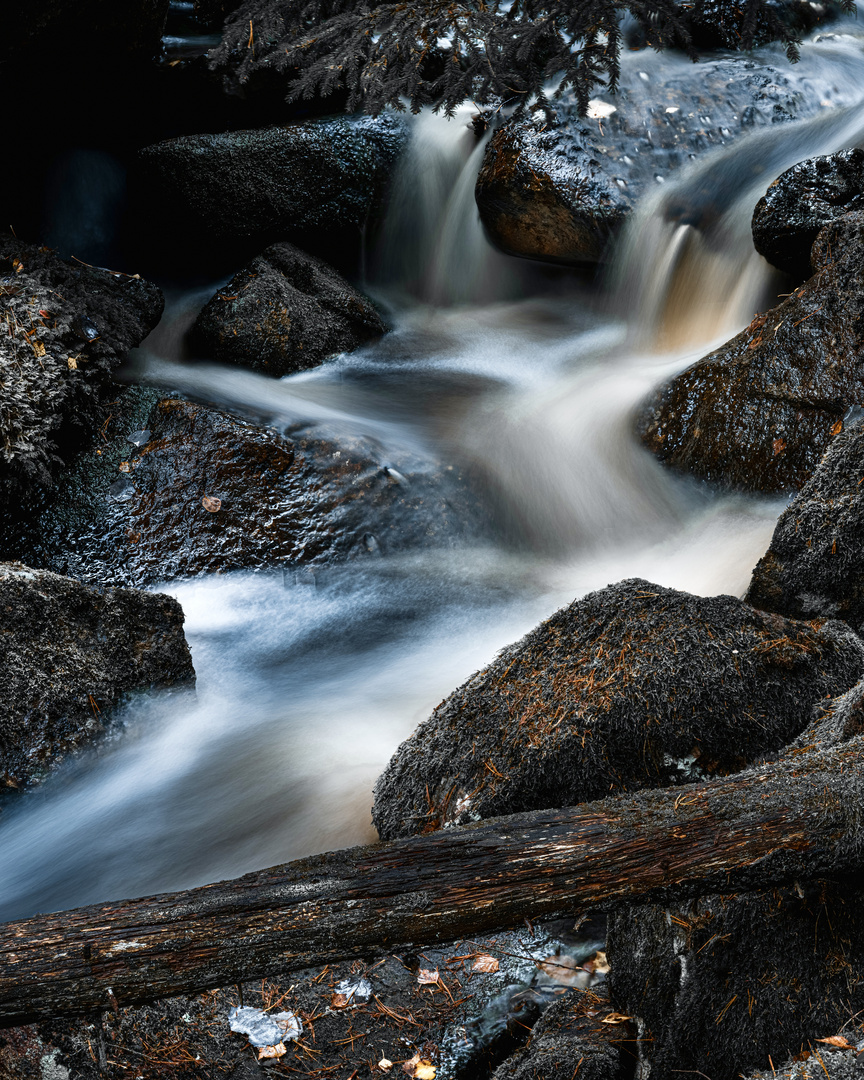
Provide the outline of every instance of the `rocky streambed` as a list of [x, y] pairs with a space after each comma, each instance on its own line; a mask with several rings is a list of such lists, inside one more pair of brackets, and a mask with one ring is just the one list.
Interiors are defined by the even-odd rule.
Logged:
[[[821, 30], [792, 69], [773, 50], [709, 56], [701, 66], [637, 51], [628, 56], [619, 96], [601, 96], [581, 119], [565, 98], [555, 118], [429, 117], [326, 117], [326, 103], [287, 108], [256, 58], [231, 50], [237, 12], [212, 56], [153, 56], [165, 5], [146, 5], [125, 59], [152, 104], [118, 135], [102, 102], [118, 70], [72, 85], [64, 111], [87, 103], [100, 164], [65, 132], [27, 189], [10, 174], [3, 195], [21, 219], [0, 242], [0, 594], [6, 693], [0, 713], [0, 915], [20, 922], [0, 932], [0, 1000], [15, 1023], [0, 1032], [0, 1077], [331, 1076], [666, 1078], [860, 1074], [862, 934], [856, 865], [862, 689], [860, 483], [861, 156], [864, 44], [848, 22]], [[238, 979], [213, 970], [183, 997], [107, 990], [101, 1010], [28, 1012], [15, 944], [33, 939], [36, 913], [190, 888], [354, 843], [441, 835], [471, 845], [472, 824], [489, 820], [518, 837], [513, 815], [634, 798], [648, 821], [656, 798], [690, 809], [728, 777], [758, 826], [760, 789], [790, 813], [814, 814], [806, 776], [839, 761], [817, 809], [837, 872], [792, 829], [735, 890], [677, 888], [661, 851], [655, 858], [668, 886], [586, 908], [576, 890], [552, 912], [492, 931], [497, 894], [477, 901], [490, 918], [477, 933], [391, 948], [383, 931], [366, 950], [310, 967], [255, 940]], [[82, 953], [91, 978], [123, 986], [151, 961], [95, 942]], [[169, 14], [204, 34], [228, 12], [202, 5]], [[53, 56], [66, 24], [47, 4], [41, 41]], [[266, 1029], [290, 1013], [275, 1043], [250, 1035], [248, 1009]], [[443, 305], [441, 282], [466, 280], [471, 289]], [[738, 824], [711, 820], [719, 849]], [[712, 305], [711, 341], [700, 327], [701, 304]], [[634, 818], [627, 845], [645, 840]]]

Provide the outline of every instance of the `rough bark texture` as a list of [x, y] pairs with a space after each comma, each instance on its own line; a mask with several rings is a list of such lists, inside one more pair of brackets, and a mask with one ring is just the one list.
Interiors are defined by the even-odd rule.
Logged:
[[767, 618], [733, 597], [700, 598], [635, 579], [601, 590], [563, 608], [448, 697], [399, 749], [376, 786], [373, 820], [384, 840], [489, 816], [584, 802], [615, 790], [674, 783], [710, 773], [727, 773], [785, 745], [808, 724], [814, 704], [826, 696], [841, 694], [861, 677], [861, 644], [838, 623], [796, 623]]
[[246, 367], [277, 377], [314, 367], [336, 353], [348, 352], [387, 330], [373, 304], [324, 263], [285, 243], [271, 246], [238, 274], [208, 302], [199, 316], [193, 332], [194, 349], [205, 357]]
[[160, 318], [164, 301], [158, 287], [134, 277], [65, 261], [48, 249], [22, 243], [11, 235], [0, 237], [0, 318], [5, 326], [0, 345], [0, 513], [11, 498], [18, 499], [34, 486], [48, 486], [62, 456], [68, 456], [91, 432], [99, 404], [112, 390], [111, 375], [130, 348], [138, 344]]
[[864, 848], [860, 809], [864, 798], [864, 739], [858, 735], [842, 745], [801, 747], [776, 763], [703, 784], [611, 798], [568, 810], [535, 812], [408, 840], [326, 854], [187, 892], [97, 905], [5, 924], [0, 931], [0, 1023], [9, 1026], [36, 1019], [145, 1001], [264, 975], [276, 968], [301, 968], [337, 959], [386, 953], [515, 925], [526, 917], [541, 918], [640, 897], [658, 902], [857, 872]]
[[755, 568], [746, 598], [747, 602], [760, 609], [779, 612], [792, 618], [835, 617], [843, 619], [859, 632], [864, 628], [864, 495], [860, 483], [864, 470], [864, 427], [856, 423], [834, 439], [817, 470], [779, 518], [768, 550]]
[[[618, 94], [605, 94], [584, 119], [579, 117], [573, 96], [554, 103], [559, 123], [549, 127], [540, 113], [506, 122], [491, 138], [477, 181], [476, 196], [481, 217], [492, 240], [507, 253], [551, 261], [574, 263], [596, 262], [639, 200], [673, 177], [678, 168], [710, 148], [728, 145], [755, 128], [767, 127], [813, 114], [820, 98], [840, 105], [852, 100], [834, 79], [819, 88], [800, 83], [793, 69], [775, 67], [745, 58], [707, 60], [672, 72], [646, 52], [640, 63], [625, 66]], [[722, 211], [734, 189], [727, 185], [709, 185], [693, 205], [669, 205], [665, 211], [681, 222], [704, 227]], [[757, 173], [767, 167], [765, 139], [752, 165]]]
[[0, 566], [0, 715], [0, 778], [7, 786], [20, 787], [39, 779], [64, 756], [101, 733], [112, 709], [127, 692], [194, 682], [194, 670], [182, 628], [183, 614], [178, 603], [169, 596], [111, 589], [100, 593], [66, 577], [4, 562]]
[[807, 159], [795, 165], [774, 181], [755, 208], [752, 221], [753, 238], [756, 250], [775, 266], [790, 273], [799, 281], [811, 276], [810, 254], [814, 241], [822, 228], [844, 214], [864, 209], [864, 149], [852, 148], [830, 155]]
[[819, 235], [811, 252], [815, 274], [778, 307], [757, 316], [744, 331], [661, 388], [644, 407], [637, 421], [637, 430], [648, 448], [669, 467], [738, 489], [783, 493], [800, 488], [812, 474], [833, 435], [842, 430], [844, 413], [852, 404], [864, 400], [861, 360], [864, 344], [864, 213], [853, 213], [827, 226]]

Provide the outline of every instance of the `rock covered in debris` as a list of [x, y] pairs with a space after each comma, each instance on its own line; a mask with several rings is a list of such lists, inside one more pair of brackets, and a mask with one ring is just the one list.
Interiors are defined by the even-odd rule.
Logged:
[[645, 445], [662, 461], [677, 470], [738, 489], [782, 493], [800, 488], [813, 473], [832, 437], [842, 429], [844, 413], [864, 397], [864, 374], [858, 361], [864, 347], [864, 212], [846, 215], [822, 229], [812, 249], [814, 275], [776, 308], [757, 316], [746, 329], [659, 389], [641, 410], [636, 427]]
[[831, 617], [845, 620], [860, 633], [864, 627], [864, 494], [860, 481], [864, 473], [864, 426], [854, 423], [835, 438], [814, 474], [779, 517], [769, 548], [756, 566], [746, 597], [747, 602], [760, 609], [778, 612], [793, 618]]
[[[864, 1045], [864, 1040], [860, 1039], [861, 1032], [858, 1028], [852, 1035], [853, 1040], [857, 1037], [857, 1042], [850, 1041], [846, 1034], [835, 1036], [838, 1040], [851, 1044], [847, 1050], [826, 1042], [828, 1038], [811, 1043], [812, 1049], [800, 1051], [781, 1064], [741, 1074], [743, 1080], [814, 1080], [817, 1068], [819, 1076], [825, 1076], [829, 1080], [862, 1080], [864, 1076], [864, 1058], [860, 1055]], [[844, 1022], [843, 1030], [848, 1031]]]
[[164, 301], [159, 288], [139, 278], [62, 260], [49, 249], [19, 242], [13, 235], [0, 237], [0, 318], [5, 325], [0, 344], [0, 505], [26, 494], [35, 486], [48, 486], [62, 458], [70, 455], [92, 432], [99, 404], [112, 389], [111, 375], [130, 348], [138, 344], [160, 318]]
[[849, 689], [864, 671], [864, 645], [841, 622], [797, 622], [756, 611], [732, 596], [701, 598], [634, 578], [591, 594], [560, 610], [452, 693], [398, 750], [376, 785], [373, 819], [383, 840], [403, 837], [489, 816], [582, 803], [615, 791], [660, 786], [709, 774], [732, 772], [782, 747], [807, 725], [814, 703]]
[[335, 353], [350, 351], [387, 330], [375, 307], [327, 264], [286, 243], [272, 245], [220, 289], [201, 311], [192, 336], [196, 350], [203, 356], [278, 376], [314, 367]]
[[0, 570], [0, 681], [5, 689], [0, 705], [0, 768], [5, 785], [19, 788], [40, 779], [52, 766], [103, 731], [112, 710], [129, 692], [192, 683], [195, 675], [183, 630], [183, 612], [173, 597], [124, 589], [97, 591], [71, 579], [14, 563], [1, 563]]
[[802, 280], [810, 276], [811, 268], [810, 254], [814, 242], [821, 229], [845, 213], [864, 210], [864, 149], [850, 148], [833, 154], [806, 159], [793, 166], [773, 182], [754, 209], [752, 229], [755, 247], [771, 264]]

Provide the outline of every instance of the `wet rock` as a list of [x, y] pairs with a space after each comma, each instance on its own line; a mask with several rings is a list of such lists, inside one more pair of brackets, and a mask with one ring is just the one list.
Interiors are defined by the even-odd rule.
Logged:
[[864, 212], [846, 215], [822, 229], [813, 247], [814, 276], [777, 307], [756, 317], [748, 328], [659, 389], [637, 417], [636, 429], [648, 448], [663, 462], [682, 472], [742, 490], [785, 492], [800, 488], [812, 474], [832, 437], [841, 430], [843, 415], [852, 404], [864, 400], [864, 380], [858, 360], [864, 347]]
[[843, 619], [860, 633], [864, 630], [864, 493], [859, 483], [864, 472], [864, 428], [856, 424], [845, 430], [833, 440], [819, 467], [779, 518], [768, 550], [755, 568], [746, 599], [755, 607], [795, 618], [831, 617]]
[[[549, 127], [542, 113], [505, 122], [490, 140], [477, 181], [476, 196], [481, 218], [493, 242], [508, 253], [555, 262], [594, 263], [601, 259], [609, 242], [639, 201], [674, 176], [678, 169], [712, 148], [730, 144], [756, 127], [769, 126], [810, 115], [821, 108], [819, 101], [846, 104], [845, 92], [827, 81], [817, 89], [788, 69], [747, 58], [725, 58], [674, 67], [655, 57], [644, 56], [624, 65], [619, 92], [593, 101], [587, 117], [581, 119], [572, 94], [555, 103], [557, 124]], [[730, 193], [728, 181], [723, 188], [705, 193], [700, 206], [669, 206], [665, 212], [683, 223], [700, 225], [717, 214]], [[756, 172], [766, 167], [764, 148], [751, 165]]]
[[864, 210], [864, 149], [854, 148], [829, 155], [804, 160], [782, 174], [769, 188], [754, 210], [752, 226], [755, 249], [775, 266], [801, 280], [808, 278], [811, 271], [810, 254], [814, 241], [823, 227], [848, 212]]
[[837, 1037], [852, 1042], [853, 1049], [839, 1049], [819, 1041], [810, 1044], [810, 1048], [799, 1052], [781, 1064], [758, 1071], [747, 1073], [743, 1080], [815, 1080], [816, 1076], [825, 1076], [830, 1080], [860, 1080], [864, 1075], [864, 1059], [860, 1056], [864, 1045], [859, 1028], [852, 1031], [844, 1023], [842, 1031]]
[[605, 588], [565, 607], [499, 656], [443, 702], [399, 749], [376, 785], [373, 820], [383, 840], [403, 837], [494, 815], [582, 803], [617, 791], [661, 786], [714, 773], [726, 774], [782, 747], [807, 724], [813, 705], [826, 695], [841, 693], [856, 681], [862, 669], [864, 646], [839, 623], [797, 623], [757, 612], [731, 596], [700, 598], [635, 579]]
[[[148, 417], [134, 410], [95, 462], [82, 459], [60, 501], [32, 517], [27, 531], [15, 536], [16, 555], [35, 553], [40, 563], [96, 583], [137, 585], [208, 573], [278, 567], [289, 570], [358, 558], [373, 558], [418, 547], [445, 546], [479, 533], [484, 517], [461, 474], [413, 453], [392, 462], [373, 438], [341, 436], [336, 443], [314, 429], [292, 430], [291, 437], [209, 407], [175, 399], [159, 400]], [[142, 427], [151, 430], [148, 442], [137, 450], [127, 442], [127, 432]]]
[[562, 997], [550, 1005], [533, 1029], [528, 1044], [505, 1061], [494, 1073], [493, 1080], [563, 1080], [573, 1068], [577, 1068], [580, 1080], [624, 1080], [632, 1074], [635, 1040], [627, 1022], [610, 1023], [604, 1021], [615, 1015], [606, 990], [600, 989]]
[[0, 568], [0, 679], [5, 690], [0, 705], [0, 776], [7, 786], [18, 788], [33, 783], [66, 756], [102, 732], [113, 708], [131, 691], [191, 683], [195, 675], [182, 628], [183, 614], [178, 603], [170, 597], [131, 590], [94, 590], [68, 578], [15, 563], [1, 563]]
[[160, 318], [163, 302], [159, 288], [137, 278], [63, 260], [48, 249], [22, 243], [12, 236], [0, 237], [0, 315], [5, 326], [0, 345], [0, 510], [35, 486], [48, 486], [63, 457], [69, 456], [92, 432], [99, 405], [113, 389], [111, 376], [129, 348], [137, 345]]
[[369, 300], [355, 290], [326, 264], [285, 243], [271, 246], [238, 274], [208, 302], [199, 316], [193, 332], [194, 346], [201, 355], [278, 376], [314, 367], [335, 353], [350, 351], [387, 330], [381, 318]]
[[289, 239], [317, 253], [325, 237], [344, 247], [351, 236], [356, 239], [381, 207], [392, 170], [406, 140], [405, 122], [390, 115], [378, 117], [339, 117], [255, 130], [228, 131], [220, 134], [183, 136], [142, 149], [135, 177], [138, 211], [160, 236], [240, 250], [261, 248], [262, 244]]

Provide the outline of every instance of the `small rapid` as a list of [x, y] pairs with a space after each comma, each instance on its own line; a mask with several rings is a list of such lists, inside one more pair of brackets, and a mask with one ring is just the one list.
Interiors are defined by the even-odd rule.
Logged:
[[[198, 682], [196, 692], [137, 696], [127, 705], [112, 736], [0, 815], [0, 920], [92, 902], [195, 886], [330, 848], [374, 839], [369, 812], [373, 782], [397, 746], [439, 701], [502, 648], [575, 596], [633, 575], [703, 595], [744, 592], [753, 566], [767, 546], [782, 501], [722, 494], [666, 472], [632, 435], [632, 413], [651, 390], [743, 324], [776, 293], [776, 278], [751, 250], [748, 213], [770, 179], [794, 160], [861, 141], [864, 133], [858, 104], [799, 124], [786, 124], [697, 162], [643, 205], [623, 236], [603, 290], [569, 270], [544, 268], [503, 256], [486, 242], [472, 199], [483, 147], [466, 127], [468, 118], [417, 117], [413, 147], [402, 166], [379, 246], [369, 256], [366, 289], [390, 310], [392, 333], [310, 372], [277, 381], [244, 371], [182, 361], [181, 335], [206, 294], [183, 294], [135, 357], [129, 376], [267, 419], [282, 430], [299, 423], [332, 435], [358, 432], [378, 439], [396, 470], [407, 454], [438, 467], [463, 467], [476, 477], [493, 522], [483, 540], [405, 555], [370, 558], [306, 573], [242, 573], [163, 584], [182, 604]], [[842, 77], [864, 98], [864, 57], [858, 37], [812, 45], [813, 64], [843, 59]]]

